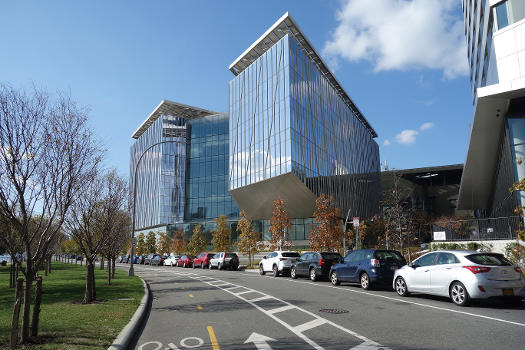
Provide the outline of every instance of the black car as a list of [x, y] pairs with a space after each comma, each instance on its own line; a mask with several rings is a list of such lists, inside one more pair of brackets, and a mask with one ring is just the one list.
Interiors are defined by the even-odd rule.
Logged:
[[320, 279], [328, 279], [329, 273], [332, 266], [342, 261], [342, 257], [339, 253], [329, 252], [305, 252], [296, 261], [292, 263], [290, 274], [291, 278], [304, 277], [308, 277], [313, 281]]
[[152, 260], [159, 254], [150, 253], [152, 254], [147, 255], [144, 261], [144, 265], [152, 265]]
[[330, 272], [330, 280], [332, 284], [337, 285], [341, 282], [351, 282], [360, 283], [363, 289], [367, 289], [376, 284], [391, 288], [395, 271], [407, 264], [405, 259], [397, 250], [384, 250], [363, 249], [359, 250], [349, 251], [342, 262], [333, 266]]

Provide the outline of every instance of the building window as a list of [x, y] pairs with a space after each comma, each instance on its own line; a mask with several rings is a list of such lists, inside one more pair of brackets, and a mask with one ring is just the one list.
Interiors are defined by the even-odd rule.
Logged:
[[521, 20], [525, 17], [525, 2], [522, 0], [507, 0], [495, 6], [497, 21], [498, 29], [502, 29], [509, 25]]

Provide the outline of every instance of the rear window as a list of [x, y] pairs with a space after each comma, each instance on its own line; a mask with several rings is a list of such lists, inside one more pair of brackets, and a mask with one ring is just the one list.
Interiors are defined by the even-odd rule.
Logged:
[[494, 254], [480, 253], [482, 254], [477, 254], [469, 255], [465, 256], [467, 259], [477, 264], [483, 265], [500, 266], [510, 266], [513, 264], [502, 255], [498, 254]]
[[341, 261], [342, 260], [342, 256], [340, 254], [336, 253], [323, 253], [321, 254], [324, 259], [331, 260]]
[[379, 251], [375, 251], [374, 255], [376, 259], [381, 260], [389, 260], [404, 263], [406, 262], [404, 258], [400, 253], [396, 251], [378, 250]]
[[283, 255], [281, 256], [286, 257], [300, 257], [300, 254], [296, 252], [285, 252], [281, 254]]
[[236, 258], [238, 256], [234, 253], [226, 253], [226, 257], [232, 258]]

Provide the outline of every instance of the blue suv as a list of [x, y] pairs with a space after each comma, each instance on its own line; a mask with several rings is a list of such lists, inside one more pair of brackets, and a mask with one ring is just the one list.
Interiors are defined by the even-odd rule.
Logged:
[[333, 285], [338, 285], [342, 282], [349, 282], [360, 283], [363, 289], [370, 289], [372, 285], [387, 285], [391, 286], [395, 271], [405, 265], [406, 261], [402, 255], [397, 251], [393, 250], [362, 249], [362, 250], [349, 251], [341, 263], [332, 266], [329, 276], [330, 280]]

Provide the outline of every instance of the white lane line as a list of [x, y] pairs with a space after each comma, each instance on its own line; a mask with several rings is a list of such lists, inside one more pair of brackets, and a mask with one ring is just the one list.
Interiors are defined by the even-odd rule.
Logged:
[[262, 295], [264, 296], [252, 299], [244, 299], [251, 302], [258, 302], [264, 300], [271, 299], [275, 299], [272, 296], [268, 295]]
[[[338, 329], [359, 339], [365, 343], [377, 348], [381, 348], [384, 350], [391, 350], [353, 331], [343, 327], [335, 323], [321, 317], [307, 310], [303, 309], [281, 299], [268, 295], [265, 293], [252, 289], [248, 291], [239, 293], [234, 293], [225, 288], [217, 287], [231, 294], [248, 303], [274, 320], [282, 325], [317, 350], [325, 350], [325, 349], [300, 331], [298, 331], [295, 327], [280, 319], [273, 313], [269, 312], [258, 305], [251, 300], [244, 298], [239, 295], [251, 292], [256, 292], [273, 299], [298, 310], [313, 317], [315, 322], [311, 323], [311, 321], [303, 325], [306, 330], [316, 327], [323, 324], [328, 324]], [[209, 284], [206, 280], [201, 282]], [[243, 286], [237, 285], [240, 287], [245, 287]]]
[[295, 327], [294, 328], [295, 331], [298, 332], [302, 333], [308, 330], [324, 324], [328, 321], [324, 319], [314, 319], [314, 320], [304, 323]]
[[[319, 286], [319, 287], [332, 288], [358, 294], [363, 294], [385, 299], [419, 306], [438, 310], [442, 311], [446, 311], [454, 313], [496, 321], [515, 325], [525, 327], [525, 324], [493, 317], [478, 314], [457, 310], [441, 307], [420, 303], [403, 299], [376, 294], [368, 292], [330, 285], [321, 284], [313, 282], [308, 282], [298, 281], [290, 279], [285, 281], [296, 283]], [[244, 273], [250, 275], [252, 274], [246, 273]]]
[[284, 306], [269, 310], [267, 310], [268, 313], [273, 314], [274, 314], [290, 310], [295, 308], [295, 306], [291, 305], [286, 305]]

